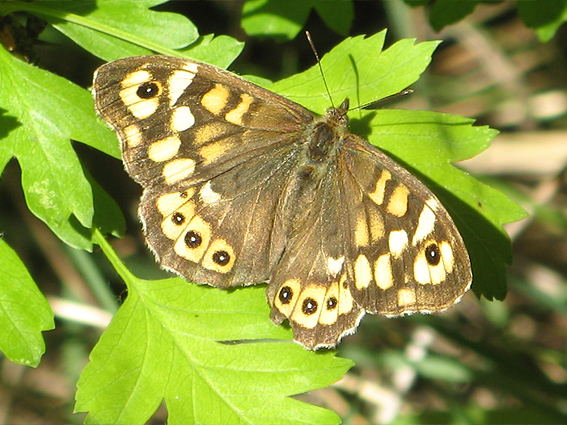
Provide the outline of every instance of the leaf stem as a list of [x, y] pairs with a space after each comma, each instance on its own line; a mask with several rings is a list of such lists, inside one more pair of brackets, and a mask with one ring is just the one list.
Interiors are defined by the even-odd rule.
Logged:
[[123, 280], [126, 284], [129, 290], [131, 288], [131, 284], [137, 279], [129, 270], [118, 256], [111, 246], [107, 241], [98, 228], [93, 228], [92, 232], [93, 240], [97, 245], [99, 245], [106, 257], [112, 265], [117, 273]]

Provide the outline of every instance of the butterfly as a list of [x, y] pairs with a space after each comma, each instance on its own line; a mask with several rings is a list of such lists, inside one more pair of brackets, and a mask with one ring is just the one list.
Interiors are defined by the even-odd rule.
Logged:
[[393, 316], [441, 311], [458, 302], [471, 285], [472, 273], [468, 253], [453, 220], [436, 196], [422, 182], [380, 150], [348, 130], [349, 99], [318, 116], [302, 106], [220, 68], [193, 60], [154, 55], [121, 59], [101, 66], [95, 73], [93, 88], [96, 112], [118, 133], [126, 171], [144, 188], [139, 210], [147, 242], [162, 267], [174, 272], [192, 282], [226, 288], [268, 281], [267, 296], [273, 322], [279, 324], [288, 319], [295, 341], [310, 349], [335, 346], [344, 336], [354, 332], [365, 313]]

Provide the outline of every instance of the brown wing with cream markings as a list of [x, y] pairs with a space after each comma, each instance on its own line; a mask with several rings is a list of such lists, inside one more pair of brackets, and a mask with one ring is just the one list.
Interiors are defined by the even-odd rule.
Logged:
[[358, 136], [348, 134], [337, 158], [338, 178], [328, 178], [322, 182], [311, 203], [302, 202], [298, 204], [316, 206], [298, 225], [299, 232], [291, 238], [268, 286], [268, 299], [272, 309], [272, 318], [277, 324], [288, 318], [297, 341], [311, 349], [336, 345], [343, 336], [353, 333], [365, 312], [396, 316], [418, 312], [425, 313], [444, 310], [458, 301], [470, 286], [472, 279], [469, 260], [460, 235], [445, 209], [431, 191], [390, 158]]
[[[284, 215], [295, 218], [294, 227], [289, 229], [289, 240], [268, 285], [267, 292], [268, 302], [272, 308], [271, 317], [275, 324], [280, 324], [287, 318], [293, 330], [295, 340], [310, 349], [335, 346], [343, 336], [354, 332], [364, 313], [364, 308], [354, 300], [352, 290], [354, 277], [351, 258], [355, 257], [350, 242], [348, 219], [349, 206], [344, 204], [344, 185], [334, 176], [328, 175], [319, 184], [306, 177], [305, 181], [295, 180], [303, 189], [293, 191], [298, 197], [290, 196], [287, 205], [283, 206]], [[317, 184], [315, 188], [308, 186]]]
[[148, 243], [163, 266], [193, 281], [223, 287], [255, 283], [271, 277], [267, 292], [274, 323], [289, 319], [296, 340], [311, 349], [333, 346], [345, 335], [353, 332], [365, 312], [395, 315], [443, 310], [458, 301], [472, 281], [469, 258], [462, 240], [449, 215], [429, 189], [391, 159], [359, 137], [347, 132], [348, 99], [319, 118], [303, 107], [218, 68], [190, 60], [157, 56], [147, 56], [114, 61], [98, 69], [93, 86], [96, 110], [119, 134], [126, 169], [144, 188], [140, 211]]
[[462, 239], [449, 214], [431, 190], [385, 154], [359, 137], [351, 134], [345, 142], [343, 153], [344, 166], [340, 167], [343, 181], [354, 181], [358, 187], [358, 192], [347, 192], [345, 202], [356, 209], [347, 215], [354, 218], [351, 222], [351, 240], [357, 251], [357, 257], [353, 258], [354, 282], [353, 295], [357, 303], [363, 306], [367, 312], [395, 316], [417, 312], [426, 313], [444, 310], [457, 302], [468, 289], [472, 281], [470, 261]]
[[301, 106], [216, 67], [188, 60], [158, 56], [144, 56], [115, 61], [99, 68], [95, 77], [94, 89], [96, 109], [119, 134], [126, 169], [144, 188], [140, 211], [149, 245], [165, 268], [175, 271], [191, 281], [222, 287], [254, 283], [267, 279], [286, 242], [276, 212], [278, 203], [291, 169], [297, 167], [296, 140], [301, 128], [312, 120], [313, 115]]

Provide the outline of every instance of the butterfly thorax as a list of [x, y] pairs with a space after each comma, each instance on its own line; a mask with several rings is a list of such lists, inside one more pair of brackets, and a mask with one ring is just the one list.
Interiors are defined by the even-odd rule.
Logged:
[[299, 142], [301, 151], [299, 155], [298, 166], [285, 194], [282, 211], [286, 217], [293, 217], [292, 224], [289, 229], [292, 234], [295, 228], [301, 229], [309, 225], [310, 221], [320, 215], [323, 204], [320, 199], [325, 197], [331, 187], [335, 187], [336, 181], [333, 177], [337, 172], [339, 157], [345, 140], [349, 137], [347, 115], [349, 102], [347, 98], [339, 107], [329, 108], [323, 116], [314, 117], [312, 122], [305, 126]]
[[305, 130], [307, 143], [306, 160], [316, 166], [324, 163], [328, 164], [333, 162], [335, 155], [340, 148], [344, 138], [348, 133], [348, 120], [346, 114], [350, 100], [346, 99], [338, 108], [333, 107], [328, 109], [324, 115], [316, 118]]

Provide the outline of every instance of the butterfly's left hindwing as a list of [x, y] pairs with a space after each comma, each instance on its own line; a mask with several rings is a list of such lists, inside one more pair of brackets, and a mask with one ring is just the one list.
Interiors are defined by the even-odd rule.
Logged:
[[269, 279], [267, 295], [275, 324], [287, 319], [294, 331], [294, 339], [310, 349], [335, 346], [344, 335], [354, 332], [364, 312], [395, 316], [409, 313], [440, 311], [457, 302], [470, 285], [472, 278], [469, 258], [460, 235], [445, 209], [426, 186], [379, 150], [347, 131], [348, 100], [319, 117], [293, 102], [216, 67], [185, 59], [152, 56], [121, 59], [103, 66], [96, 73], [93, 88], [96, 110], [119, 134], [125, 166], [130, 175], [145, 188], [139, 209], [148, 244], [162, 265], [193, 282], [221, 287], [251, 284]]

